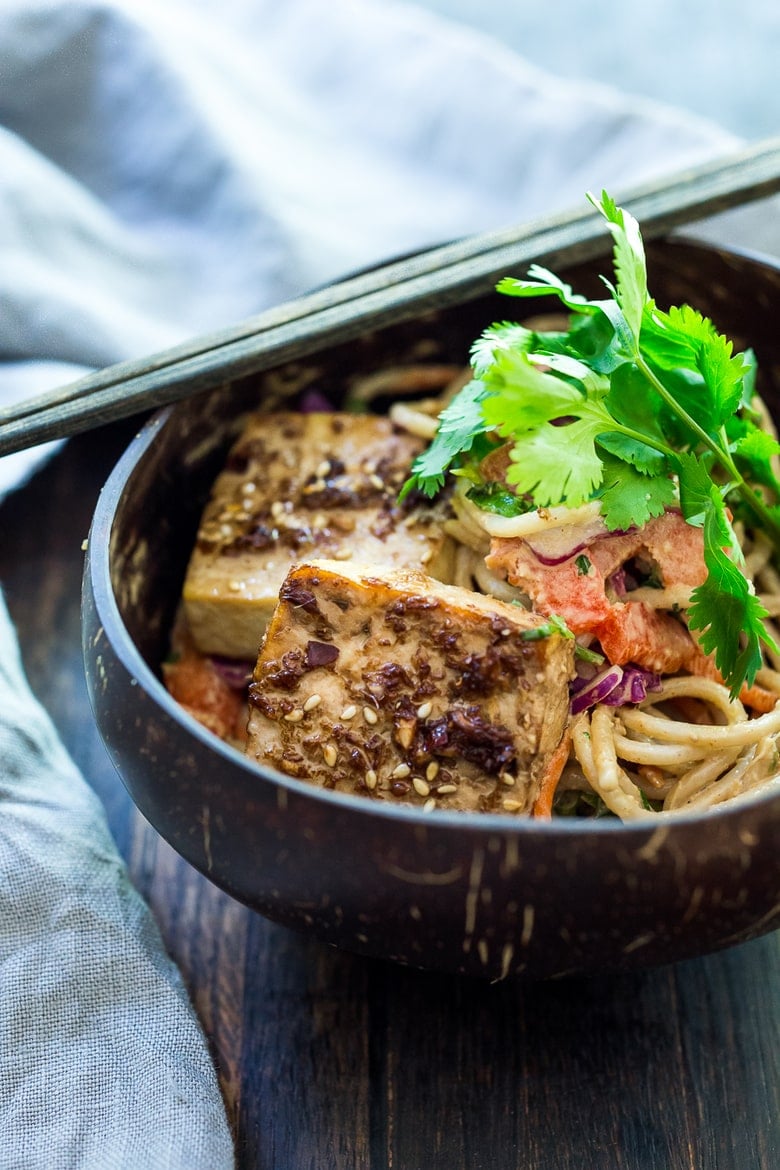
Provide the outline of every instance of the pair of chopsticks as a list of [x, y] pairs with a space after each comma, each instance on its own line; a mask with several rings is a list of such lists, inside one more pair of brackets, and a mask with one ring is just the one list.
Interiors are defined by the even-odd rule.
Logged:
[[[265, 311], [238, 324], [144, 358], [115, 364], [47, 393], [0, 410], [0, 456], [177, 401], [236, 378], [303, 357], [324, 346], [348, 341], [368, 329], [378, 329], [424, 311], [484, 295], [504, 275], [524, 275], [531, 262], [559, 268], [589, 260], [610, 251], [611, 239], [600, 215], [583, 199], [583, 207], [504, 230], [480, 234], [375, 269]], [[639, 220], [645, 240], [660, 236], [671, 229], [768, 196], [780, 190], [780, 138], [773, 138], [696, 168], [688, 169], [614, 197]]]

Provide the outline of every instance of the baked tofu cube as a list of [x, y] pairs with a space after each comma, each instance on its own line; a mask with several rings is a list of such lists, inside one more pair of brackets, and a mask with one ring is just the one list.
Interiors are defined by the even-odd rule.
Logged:
[[443, 531], [447, 503], [398, 505], [397, 496], [424, 441], [399, 430], [385, 417], [327, 412], [307, 413], [283, 412], [253, 415], [233, 447], [204, 512], [183, 588], [184, 612], [195, 644], [201, 652], [255, 661], [263, 632], [277, 602], [280, 586], [292, 565], [316, 557], [363, 560], [395, 566], [423, 566], [434, 577], [447, 579], [453, 570], [453, 542]]
[[259, 656], [249, 694], [248, 754], [261, 764], [323, 787], [380, 800], [438, 808], [513, 813], [528, 813], [537, 795], [542, 772], [562, 737], [568, 714], [568, 683], [573, 674], [573, 641], [553, 632], [545, 637], [541, 619], [520, 608], [455, 586], [439, 583], [420, 571], [322, 560], [296, 566], [286, 577]]

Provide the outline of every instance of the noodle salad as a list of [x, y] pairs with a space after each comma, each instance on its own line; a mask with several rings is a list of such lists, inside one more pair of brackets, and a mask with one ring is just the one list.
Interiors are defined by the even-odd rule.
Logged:
[[623, 819], [706, 807], [778, 784], [780, 718], [780, 638], [773, 620], [780, 614], [778, 441], [757, 389], [754, 354], [736, 352], [710, 321], [688, 305], [661, 310], [650, 296], [641, 233], [636, 220], [605, 193], [592, 200], [614, 238], [614, 283], [605, 279], [605, 299], [589, 300], [544, 268], [533, 266], [526, 279], [504, 278], [497, 289], [512, 298], [553, 297], [561, 321], [494, 323], [472, 346], [470, 378], [432, 408], [400, 404], [390, 412], [397, 424], [432, 441], [415, 460], [401, 498], [415, 491], [430, 499], [451, 486], [453, 514], [446, 527], [457, 543], [456, 583], [533, 610], [575, 641], [577, 664], [565, 740], [543, 783], [542, 815], [615, 815]]

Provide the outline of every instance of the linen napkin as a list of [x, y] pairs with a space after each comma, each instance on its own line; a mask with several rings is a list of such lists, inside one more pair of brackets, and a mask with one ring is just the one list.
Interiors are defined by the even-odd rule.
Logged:
[[[697, 118], [592, 85], [572, 84], [544, 73], [500, 45], [411, 5], [385, 0], [223, 0], [219, 7], [197, 0], [0, 0], [0, 403], [16, 400], [115, 361], [137, 357], [229, 323], [369, 263], [578, 203], [588, 189], [617, 191], [654, 175], [703, 160], [737, 144], [732, 136]], [[109, 837], [101, 809], [23, 681], [13, 630], [0, 609], [0, 1170], [125, 1167], [129, 1170], [218, 1170], [232, 1163], [229, 1135], [207, 1049], [183, 987]], [[0, 460], [0, 495], [18, 486], [53, 448]]]
[[206, 1043], [177, 969], [166, 955], [151, 913], [131, 884], [109, 832], [101, 805], [67, 755], [50, 721], [26, 683], [5, 602], [0, 598], [0, 1033], [0, 1166], [5, 1170], [57, 1170], [126, 1168], [130, 1170], [221, 1170], [233, 1164], [232, 1142]]

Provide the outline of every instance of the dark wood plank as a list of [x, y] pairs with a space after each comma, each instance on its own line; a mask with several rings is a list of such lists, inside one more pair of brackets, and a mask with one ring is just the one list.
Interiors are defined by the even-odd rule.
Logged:
[[682, 1054], [693, 1112], [696, 1118], [695, 1139], [696, 1167], [752, 1167], [767, 1170], [780, 1166], [780, 933], [693, 963], [680, 964], [674, 971], [677, 994], [677, 1013], [684, 1025], [681, 1029]]
[[102, 747], [89, 710], [81, 664], [79, 618], [81, 546], [100, 485], [134, 427], [123, 425], [73, 441], [32, 483], [0, 507], [0, 573], [33, 688], [44, 701], [71, 753], [105, 804], [111, 828], [180, 968], [208, 1036], [235, 1131], [241, 1170], [552, 1170], [774, 1170], [780, 1163], [780, 936], [771, 936], [717, 955], [653, 972], [538, 985], [480, 983], [412, 971], [338, 952], [263, 920], [221, 892], [178, 857], [134, 809]]

